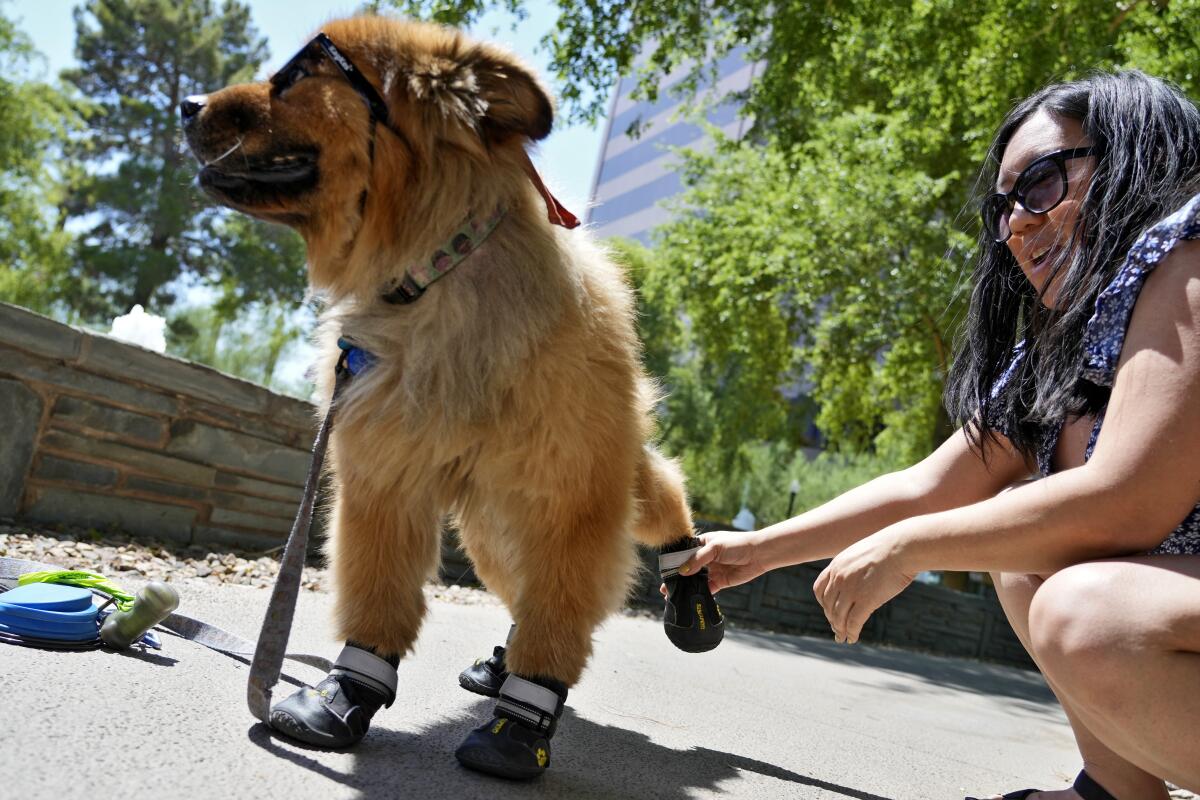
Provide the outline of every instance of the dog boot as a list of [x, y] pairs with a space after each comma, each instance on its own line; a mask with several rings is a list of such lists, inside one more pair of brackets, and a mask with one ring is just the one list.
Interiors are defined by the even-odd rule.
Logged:
[[[476, 694], [492, 697], [499, 697], [500, 689], [508, 675], [505, 662], [506, 646], [496, 646], [491, 657], [486, 659], [477, 659], [474, 664], [461, 672], [459, 676], [459, 682], [461, 687]], [[505, 645], [510, 641], [516, 626], [512, 624]]]
[[694, 537], [688, 537], [662, 549], [659, 558], [660, 576], [668, 589], [664, 613], [664, 628], [669, 639], [678, 649], [694, 653], [705, 652], [718, 646], [722, 640], [724, 631], [723, 616], [708, 586], [708, 568], [704, 567], [690, 575], [681, 575], [678, 570], [701, 546], [701, 540]]
[[295, 739], [309, 744], [336, 749], [348, 747], [362, 739], [375, 712], [382, 706], [390, 706], [396, 697], [398, 657], [383, 659], [365, 647], [348, 642], [335, 662], [333, 669], [315, 688], [304, 687], [274, 706], [269, 717], [271, 727]]
[[484, 725], [472, 731], [454, 754], [461, 764], [470, 769], [513, 780], [527, 780], [539, 776], [547, 769], [550, 759], [550, 742], [562, 713], [567, 695], [566, 685], [550, 679], [529, 680], [510, 673], [501, 688], [493, 719]]

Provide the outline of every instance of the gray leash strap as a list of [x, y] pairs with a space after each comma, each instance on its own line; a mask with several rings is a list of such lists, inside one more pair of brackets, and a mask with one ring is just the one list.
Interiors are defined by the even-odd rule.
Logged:
[[[159, 627], [169, 631], [187, 640], [192, 641], [219, 652], [248, 659], [252, 658], [255, 652], [255, 643], [217, 627], [185, 615], [173, 613], [159, 623]], [[325, 658], [309, 654], [287, 653], [284, 658], [311, 666], [325, 672], [332, 669], [332, 662]]]
[[272, 689], [279, 679], [296, 605], [318, 485], [334, 417], [335, 403], [350, 374], [345, 368], [346, 355], [344, 351], [337, 367], [333, 398], [314, 442], [302, 501], [287, 542], [254, 654], [247, 686], [248, 708], [255, 717], [269, 726]]

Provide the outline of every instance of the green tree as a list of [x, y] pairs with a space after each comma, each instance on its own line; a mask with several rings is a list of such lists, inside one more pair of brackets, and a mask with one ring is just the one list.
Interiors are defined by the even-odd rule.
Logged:
[[70, 235], [62, 230], [56, 209], [60, 199], [60, 176], [50, 167], [55, 145], [79, 119], [79, 108], [55, 88], [30, 77], [38, 57], [27, 38], [11, 21], [0, 14], [0, 299], [50, 313], [67, 297], [77, 295], [68, 276]]
[[77, 260], [81, 274], [97, 282], [113, 311], [125, 311], [134, 303], [162, 311], [173, 302], [173, 282], [180, 278], [207, 280], [226, 287], [227, 310], [231, 315], [237, 304], [260, 298], [298, 302], [304, 286], [302, 247], [295, 234], [238, 217], [205, 201], [194, 185], [195, 164], [181, 149], [177, 104], [185, 97], [251, 79], [268, 53], [251, 22], [248, 6], [236, 0], [227, 0], [219, 6], [211, 0], [89, 0], [75, 11], [77, 67], [63, 76], [96, 105], [85, 135], [76, 141], [76, 155], [88, 164], [72, 188], [68, 211], [87, 229], [81, 234]]
[[722, 396], [713, 445], [730, 454], [746, 440], [780, 440], [799, 444], [792, 398], [798, 393], [811, 398], [820, 410], [815, 419], [830, 447], [858, 452], [883, 444], [894, 456], [919, 457], [950, 430], [939, 401], [958, 309], [964, 298], [954, 290], [969, 242], [938, 209], [957, 185], [952, 177], [935, 178], [912, 166], [909, 153], [897, 139], [894, 119], [860, 110], [830, 122], [803, 144], [785, 147], [773, 139], [765, 145], [726, 142], [716, 152], [687, 158], [681, 212], [658, 233], [664, 265], [660, 279], [671, 287], [688, 326], [685, 338]]
[[687, 307], [679, 297], [679, 284], [671, 279], [671, 272], [692, 265], [666, 256], [667, 248], [652, 250], [634, 241], [615, 239], [609, 242], [612, 256], [624, 266], [637, 290], [639, 335], [644, 347], [644, 360], [649, 373], [671, 388], [661, 400], [659, 437], [668, 451], [679, 457], [687, 477], [691, 503], [698, 517], [726, 525], [744, 498], [762, 525], [786, 518], [792, 480], [799, 486], [792, 513], [809, 509], [865, 481], [903, 465], [904, 454], [814, 454], [813, 443], [801, 435], [814, 410], [812, 400], [803, 394], [765, 392], [766, 403], [781, 405], [782, 431], [774, 442], [730, 436], [741, 399], [707, 367], [719, 360], [703, 351], [705, 337], [696, 333], [698, 326], [678, 309]]

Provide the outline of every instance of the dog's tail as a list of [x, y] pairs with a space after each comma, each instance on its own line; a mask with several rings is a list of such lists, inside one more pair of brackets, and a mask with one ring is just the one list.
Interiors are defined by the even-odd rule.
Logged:
[[635, 539], [644, 544], [658, 549], [692, 535], [693, 527], [682, 473], [677, 463], [667, 458], [651, 446], [647, 444], [638, 463], [635, 480], [635, 488], [637, 500], [637, 514], [633, 529]]

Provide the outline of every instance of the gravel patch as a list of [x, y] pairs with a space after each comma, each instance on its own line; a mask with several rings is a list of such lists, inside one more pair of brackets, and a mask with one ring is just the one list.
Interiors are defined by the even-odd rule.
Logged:
[[[283, 546], [259, 552], [234, 549], [212, 550], [206, 547], [143, 539], [119, 533], [107, 533], [60, 526], [36, 527], [10, 520], [0, 520], [0, 556], [43, 562], [67, 569], [80, 569], [99, 573], [119, 584], [127, 578], [137, 582], [155, 580], [179, 584], [195, 580], [221, 584], [236, 584], [263, 587], [274, 586]], [[465, 605], [500, 605], [498, 598], [480, 588], [433, 582], [424, 587], [428, 597]], [[309, 563], [303, 572], [302, 589], [316, 592], [327, 592], [330, 587], [329, 570], [321, 565]]]

